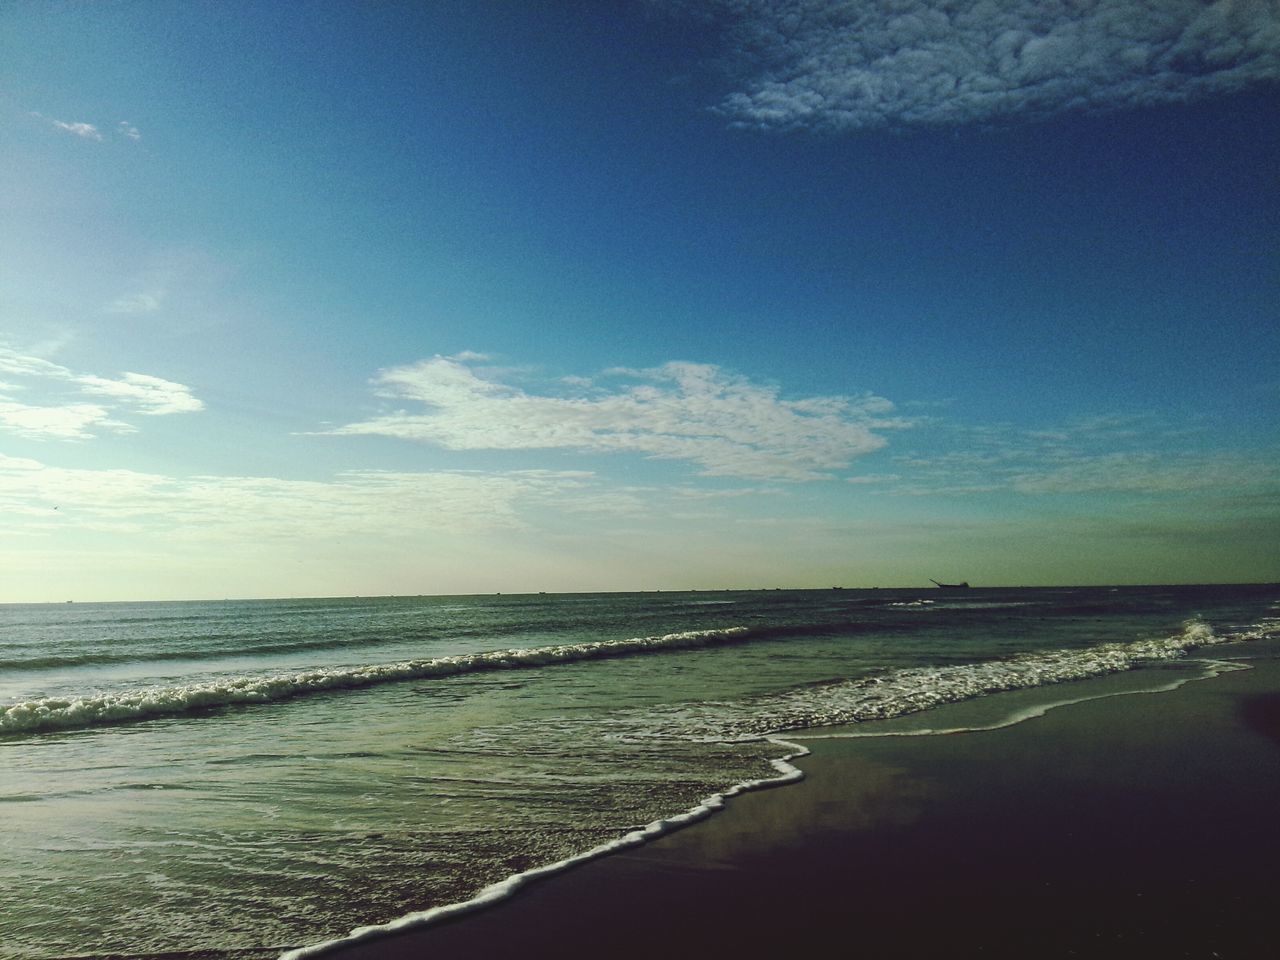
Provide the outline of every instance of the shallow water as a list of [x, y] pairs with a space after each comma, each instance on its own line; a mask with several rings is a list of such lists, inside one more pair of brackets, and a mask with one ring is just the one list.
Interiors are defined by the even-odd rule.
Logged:
[[998, 691], [1021, 690], [1027, 710], [1063, 698], [1067, 681], [1103, 675], [1156, 687], [1197, 668], [1187, 658], [1229, 656], [1276, 635], [1280, 590], [1272, 586], [938, 591], [827, 591], [305, 600], [202, 603], [15, 605], [0, 607], [0, 808], [0, 937], [8, 956], [30, 958], [199, 951], [215, 956], [264, 956], [460, 900], [513, 874], [611, 843], [646, 824], [679, 814], [740, 782], [774, 777], [785, 748], [761, 738], [786, 730], [802, 736], [853, 722], [870, 731], [878, 723], [923, 725]]

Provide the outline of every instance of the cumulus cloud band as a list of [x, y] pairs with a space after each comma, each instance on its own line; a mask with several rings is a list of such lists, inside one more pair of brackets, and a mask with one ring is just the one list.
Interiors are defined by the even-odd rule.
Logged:
[[889, 126], [950, 125], [1022, 116], [1041, 117], [1072, 110], [1114, 109], [1188, 100], [1280, 80], [1280, 5], [1271, 0], [1160, 0], [1094, 0], [1084, 3], [1061, 0], [958, 0], [945, 6], [926, 0], [878, 0], [839, 4], [823, 0], [733, 0], [725, 5], [734, 17], [736, 46], [754, 72], [718, 105], [736, 124], [769, 128], [857, 129]]

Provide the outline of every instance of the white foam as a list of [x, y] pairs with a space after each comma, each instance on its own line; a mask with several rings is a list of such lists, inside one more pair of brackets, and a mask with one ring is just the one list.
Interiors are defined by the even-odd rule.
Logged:
[[1191, 649], [1266, 636], [1262, 631], [1218, 636], [1207, 623], [1193, 619], [1175, 636], [1083, 648], [1032, 652], [995, 660], [900, 669], [868, 676], [799, 687], [735, 701], [711, 701], [651, 707], [638, 711], [619, 711], [601, 722], [614, 725], [622, 738], [636, 740], [677, 737], [700, 742], [743, 741], [783, 732], [895, 718], [1000, 692], [1039, 687], [1102, 676], [1181, 658]]
[[1185, 624], [1182, 632], [1172, 637], [1102, 645], [1091, 648], [1030, 653], [1002, 660], [935, 667], [902, 669], [889, 674], [790, 691], [754, 703], [752, 725], [768, 724], [771, 731], [891, 718], [1002, 691], [1030, 688], [1126, 671], [1150, 663], [1181, 658], [1192, 648], [1241, 639], [1245, 636], [1217, 637], [1209, 625], [1196, 619]]
[[0, 709], [0, 736], [76, 728], [182, 714], [210, 707], [275, 702], [323, 691], [359, 688], [385, 683], [475, 672], [527, 668], [665, 650], [706, 646], [737, 640], [749, 633], [746, 627], [732, 627], [728, 629], [684, 632], [648, 637], [523, 649], [512, 649], [348, 668], [325, 668], [302, 672], [253, 677], [235, 677], [186, 685], [164, 686], [70, 698], [47, 697], [15, 703]]
[[809, 754], [810, 750], [797, 743], [770, 737], [769, 741], [790, 751], [784, 756], [770, 761], [779, 776], [742, 782], [708, 797], [696, 806], [676, 815], [654, 821], [621, 837], [565, 859], [516, 874], [482, 889], [471, 899], [408, 914], [383, 924], [358, 927], [343, 937], [284, 951], [278, 960], [301, 960], [322, 955], [339, 948], [413, 928], [424, 926], [481, 909], [508, 898], [531, 881], [563, 872], [582, 863], [625, 849], [637, 846], [703, 819], [724, 808], [726, 800], [749, 791], [795, 782], [803, 778], [803, 772], [789, 761]]
[[[788, 710], [779, 711], [795, 726], [827, 724], [896, 716], [997, 691], [1018, 689], [1119, 672], [1147, 663], [1183, 657], [1190, 648], [1254, 637], [1242, 634], [1219, 639], [1204, 622], [1195, 619], [1174, 637], [1100, 646], [1083, 650], [1029, 654], [1004, 661], [927, 669], [901, 670], [889, 675], [790, 692], [780, 697], [742, 701], [755, 714], [754, 723], [778, 723], [782, 717], [767, 708], [789, 698]], [[638, 845], [705, 818], [723, 808], [727, 799], [748, 791], [802, 780], [804, 773], [790, 762], [810, 752], [798, 740], [828, 739], [865, 736], [920, 736], [998, 729], [1042, 715], [1052, 709], [1101, 697], [1083, 696], [1029, 707], [988, 726], [878, 733], [790, 734], [796, 740], [785, 740], [772, 733], [762, 738], [791, 752], [771, 762], [779, 776], [739, 783], [678, 815], [656, 821], [619, 838], [563, 860], [517, 874], [485, 888], [467, 901], [411, 913], [388, 923], [357, 928], [344, 937], [286, 951], [278, 960], [303, 960], [352, 944], [469, 913], [510, 897], [529, 882], [564, 871], [583, 862]], [[1194, 678], [1184, 676], [1168, 683], [1124, 693], [1171, 691]], [[1240, 668], [1226, 662], [1208, 661], [1206, 676]], [[664, 725], [663, 737], [672, 736], [679, 722]]]
[[[789, 720], [798, 726], [797, 707], [809, 725], [895, 716], [988, 693], [1116, 672], [1148, 662], [1178, 658], [1194, 647], [1223, 642], [1202, 621], [1190, 621], [1175, 637], [1124, 644], [1111, 644], [1080, 651], [1059, 651], [1026, 655], [1012, 660], [923, 670], [902, 670], [883, 678], [855, 681], [791, 692], [790, 713]], [[802, 744], [770, 734], [762, 738], [791, 752], [771, 762], [779, 776], [739, 783], [680, 814], [653, 822], [617, 839], [552, 864], [528, 870], [487, 887], [466, 901], [412, 913], [387, 923], [357, 928], [347, 936], [283, 952], [279, 960], [298, 960], [318, 956], [338, 948], [475, 911], [510, 897], [527, 883], [617, 851], [633, 847], [700, 820], [723, 808], [727, 799], [749, 790], [799, 781], [804, 773], [789, 761], [810, 753]], [[1083, 702], [1094, 697], [1079, 697], [1031, 707], [990, 726], [902, 732], [893, 735], [932, 735], [1009, 726], [1070, 703]], [[759, 711], [754, 722], [779, 722], [779, 715], [769, 716], [768, 701], [778, 702], [778, 697], [742, 701], [753, 712]], [[803, 740], [878, 734], [845, 733], [790, 735]], [[1192, 678], [1183, 678], [1136, 693], [1175, 689]], [[824, 690], [834, 693], [822, 710], [812, 697]], [[665, 727], [663, 736], [671, 736], [677, 723]], [[1227, 663], [1217, 663], [1221, 671], [1233, 668]], [[875, 687], [883, 687], [884, 697], [876, 696]]]
[[1108, 692], [1041, 703], [1012, 712], [1001, 719], [988, 724], [939, 728], [929, 727], [904, 730], [854, 730], [825, 733], [789, 734], [799, 741], [846, 739], [934, 736], [993, 731], [1008, 728], [1030, 720], [1042, 717], [1052, 710], [1067, 706], [1124, 696], [1153, 694], [1171, 692], [1191, 682], [1216, 677], [1224, 673], [1250, 669], [1246, 664], [1225, 660], [1201, 661], [1206, 669], [1196, 676], [1185, 676], [1166, 683], [1136, 689]]
[[896, 717], [997, 692], [1037, 687], [1121, 672], [1152, 663], [1182, 658], [1191, 649], [1250, 637], [1243, 635], [1217, 637], [1208, 623], [1192, 619], [1176, 636], [1125, 643], [1113, 643], [1082, 649], [1030, 653], [1002, 660], [935, 667], [905, 669], [882, 675], [790, 691], [756, 701], [745, 720], [748, 728], [761, 732], [798, 729]]

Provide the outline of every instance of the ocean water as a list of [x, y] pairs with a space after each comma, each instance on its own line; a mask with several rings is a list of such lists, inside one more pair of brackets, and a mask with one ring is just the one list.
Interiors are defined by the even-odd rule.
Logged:
[[802, 750], [791, 740], [838, 730], [871, 734], [927, 731], [932, 708], [967, 702], [982, 723], [982, 710], [1014, 695], [1021, 716], [1102, 681], [1155, 689], [1207, 673], [1206, 664], [1280, 647], [1280, 586], [1040, 589], [764, 591], [0, 606], [0, 956], [38, 960], [74, 957], [271, 957], [340, 940], [355, 929], [395, 923], [512, 890], [528, 872], [633, 843], [707, 813], [736, 788], [797, 778], [787, 760]]

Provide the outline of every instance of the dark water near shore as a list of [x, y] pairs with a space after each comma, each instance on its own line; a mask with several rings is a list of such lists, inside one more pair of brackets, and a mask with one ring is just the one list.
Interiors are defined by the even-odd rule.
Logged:
[[610, 843], [643, 825], [678, 814], [738, 783], [776, 777], [773, 761], [788, 751], [765, 736], [850, 723], [875, 724], [1009, 689], [1060, 700], [1065, 682], [1116, 673], [1138, 676], [1190, 658], [1212, 658], [1280, 633], [1280, 587], [810, 591], [299, 600], [202, 603], [15, 605], [0, 607], [0, 919], [4, 956], [33, 958], [197, 952], [214, 956], [265, 956], [472, 896], [488, 883]]

